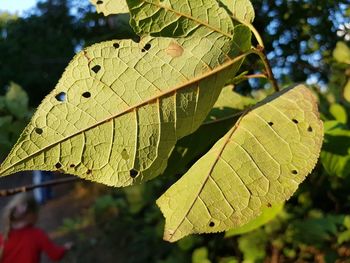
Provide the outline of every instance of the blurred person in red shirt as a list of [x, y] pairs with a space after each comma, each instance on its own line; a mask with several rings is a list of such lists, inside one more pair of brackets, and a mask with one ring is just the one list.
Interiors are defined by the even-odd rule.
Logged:
[[20, 194], [13, 198], [9, 203], [5, 209], [5, 215], [4, 219], [5, 223], [5, 230], [3, 235], [0, 235], [0, 263], [39, 263], [40, 261], [42, 252], [46, 253], [49, 258], [53, 261], [57, 261], [62, 259], [67, 251], [73, 246], [70, 242], [60, 247], [52, 242], [44, 231], [34, 226], [38, 217], [38, 206], [34, 199], [26, 194]]

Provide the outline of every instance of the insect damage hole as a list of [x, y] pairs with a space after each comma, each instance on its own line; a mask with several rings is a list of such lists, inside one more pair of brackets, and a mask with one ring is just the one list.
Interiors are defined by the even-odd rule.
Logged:
[[90, 69], [92, 70], [92, 71], [97, 74], [101, 69], [101, 66], [100, 65], [96, 65]]
[[308, 132], [312, 132], [313, 130], [311, 126], [309, 126], [307, 130]]
[[149, 49], [150, 51], [151, 46], [150, 42], [149, 44], [148, 42], [143, 48], [141, 51], [144, 52], [148, 51]]
[[102, 2], [104, 1], [99, 0], [95, 3], [99, 5], [104, 3]]
[[35, 132], [40, 135], [44, 132], [43, 131], [41, 128], [35, 128]]
[[58, 163], [55, 164], [55, 166], [58, 170], [59, 169], [62, 167], [62, 164], [58, 162]]
[[275, 124], [272, 122], [268, 122], [269, 126], [273, 126]]
[[130, 177], [135, 178], [139, 173], [137, 170], [133, 169], [131, 170], [130, 171]]
[[75, 164], [70, 164], [70, 167], [73, 168], [75, 167]]
[[90, 169], [88, 169], [86, 173], [88, 175], [92, 173], [92, 170]]
[[62, 102], [66, 100], [66, 93], [65, 92], [61, 92], [59, 93], [55, 96], [55, 98], [56, 100], [60, 102]]
[[296, 170], [292, 170], [292, 174], [296, 175], [297, 173], [298, 175], [298, 171]]
[[298, 120], [294, 119], [291, 120], [296, 124], [300, 123], [299, 122]]
[[120, 46], [120, 44], [118, 43], [114, 43], [113, 46], [114, 48], [118, 49]]
[[209, 223], [209, 227], [214, 227], [215, 225], [216, 224], [212, 221]]
[[85, 92], [81, 95], [85, 98], [90, 98], [91, 97], [91, 93], [89, 92]]

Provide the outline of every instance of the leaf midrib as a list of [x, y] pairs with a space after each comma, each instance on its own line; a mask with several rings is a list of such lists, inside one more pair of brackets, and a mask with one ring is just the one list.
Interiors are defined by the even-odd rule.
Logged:
[[[152, 97], [145, 101], [130, 107], [114, 115], [100, 121], [95, 124], [74, 133], [58, 141], [54, 142], [18, 161], [8, 166], [7, 168], [3, 169], [0, 166], [0, 175], [5, 175], [8, 170], [20, 163], [25, 161], [30, 158], [46, 150], [73, 137], [85, 132], [111, 120], [121, 116], [125, 114], [148, 104], [177, 91], [185, 88], [189, 86], [206, 78], [216, 74], [225, 69], [231, 66], [248, 55], [248, 54], [253, 53], [253, 50], [250, 50], [245, 53], [232, 59], [213, 69], [200, 76], [194, 78], [185, 83], [179, 85], [165, 92], [163, 92]], [[12, 156], [10, 152], [9, 157]], [[3, 162], [5, 163], [7, 159]]]
[[205, 185], [211, 176], [214, 169], [228, 143], [237, 129], [244, 116], [251, 110], [249, 109], [244, 112], [240, 118], [236, 123], [230, 130], [226, 140], [224, 142], [211, 167], [206, 177], [205, 178], [203, 183], [195, 196], [195, 197], [189, 208], [183, 217], [180, 222], [174, 230], [172, 230], [172, 233], [170, 238], [169, 241], [171, 241], [173, 237], [179, 229], [184, 221], [187, 217], [192, 209], [203, 189]]

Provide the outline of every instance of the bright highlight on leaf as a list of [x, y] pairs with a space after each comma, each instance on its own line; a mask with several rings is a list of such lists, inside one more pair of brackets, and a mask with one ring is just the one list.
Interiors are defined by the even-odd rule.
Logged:
[[[1, 166], [0, 175], [4, 176], [21, 170], [58, 170], [62, 172], [79, 176], [86, 179], [114, 186], [124, 186], [150, 179], [160, 174], [166, 167], [168, 158], [177, 140], [195, 131], [201, 124], [217, 99], [226, 80], [235, 74], [239, 67], [242, 59], [230, 58], [231, 44], [224, 36], [214, 32], [205, 36], [182, 39], [158, 38], [146, 38], [138, 44], [130, 40], [104, 42], [94, 45], [79, 53], [70, 64], [56, 87], [43, 102], [8, 157]], [[234, 35], [245, 44], [249, 35]], [[182, 51], [169, 52], [175, 48]]]
[[261, 213], [262, 208], [281, 203], [290, 198], [300, 184], [311, 171], [317, 162], [323, 138], [323, 125], [319, 118], [316, 101], [311, 92], [305, 86], [301, 85], [294, 88], [287, 89], [273, 95], [263, 101], [242, 117], [230, 131], [205, 155], [176, 183], [159, 198], [157, 202], [166, 219], [164, 239], [173, 242], [192, 233], [209, 233], [223, 231], [244, 225]]

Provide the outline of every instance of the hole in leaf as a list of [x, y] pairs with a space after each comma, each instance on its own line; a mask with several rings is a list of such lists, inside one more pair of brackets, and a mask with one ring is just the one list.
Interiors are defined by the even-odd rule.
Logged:
[[131, 170], [130, 171], [130, 175], [133, 179], [134, 178], [138, 175], [139, 172], [137, 170], [133, 169]]
[[70, 164], [70, 167], [73, 168], [75, 167], [75, 164]]
[[101, 67], [100, 65], [96, 65], [90, 69], [95, 73], [98, 73], [100, 71]]
[[118, 49], [120, 46], [120, 44], [118, 43], [114, 43], [113, 46], [114, 48]]
[[86, 173], [87, 174], [91, 174], [92, 170], [90, 169], [88, 169]]
[[148, 43], [143, 47], [142, 52], [146, 52], [146, 51], [150, 50], [151, 46], [151, 45], [152, 44]]
[[311, 126], [308, 127], [308, 132], [312, 132], [313, 130]]
[[99, 0], [95, 3], [99, 5], [104, 3], [102, 2], [104, 1]]
[[43, 131], [41, 128], [35, 128], [35, 132], [40, 135], [44, 132]]
[[270, 208], [273, 206], [269, 203], [267, 203], [267, 207]]
[[55, 99], [58, 101], [62, 102], [66, 100], [66, 93], [65, 92], [61, 92], [55, 96]]
[[215, 225], [215, 223], [211, 221], [209, 224], [210, 227], [214, 227]]
[[91, 93], [89, 92], [85, 92], [81, 95], [85, 98], [90, 98], [91, 97]]
[[268, 122], [269, 125], [272, 126], [275, 124], [272, 122]]
[[297, 121], [299, 120], [294, 119], [291, 120], [296, 124], [300, 123]]
[[58, 170], [59, 169], [62, 167], [61, 162], [60, 164], [59, 162], [55, 164], [55, 166]]
[[297, 173], [298, 175], [298, 171], [296, 170], [292, 170], [292, 174], [296, 175]]

